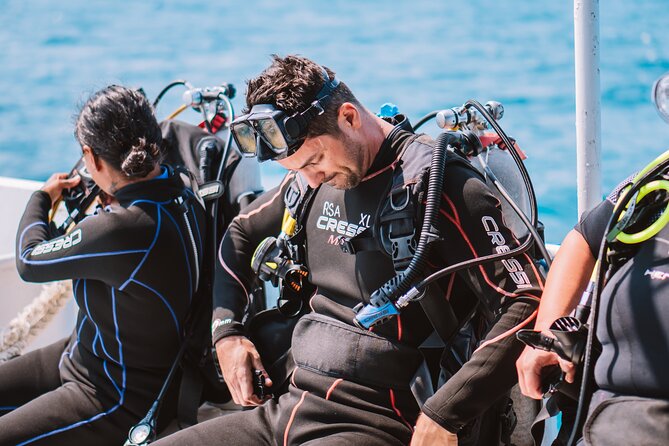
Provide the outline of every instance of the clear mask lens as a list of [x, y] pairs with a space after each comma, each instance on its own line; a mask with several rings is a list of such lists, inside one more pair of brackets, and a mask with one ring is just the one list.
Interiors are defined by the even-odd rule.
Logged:
[[284, 152], [288, 147], [288, 145], [283, 134], [277, 124], [273, 119], [264, 119], [257, 122], [258, 129], [272, 148], [278, 153]]
[[255, 155], [256, 151], [256, 144], [255, 131], [251, 125], [247, 122], [241, 122], [232, 126], [232, 131], [236, 137], [237, 142], [239, 146], [240, 151], [244, 154], [249, 155]]

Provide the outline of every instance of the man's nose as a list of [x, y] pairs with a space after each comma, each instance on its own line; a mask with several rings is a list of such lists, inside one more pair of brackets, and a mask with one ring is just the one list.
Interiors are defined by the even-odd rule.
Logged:
[[308, 185], [312, 188], [318, 187], [323, 181], [325, 177], [324, 173], [319, 171], [317, 172], [312, 171], [308, 171], [308, 169], [302, 169], [301, 173], [307, 181]]

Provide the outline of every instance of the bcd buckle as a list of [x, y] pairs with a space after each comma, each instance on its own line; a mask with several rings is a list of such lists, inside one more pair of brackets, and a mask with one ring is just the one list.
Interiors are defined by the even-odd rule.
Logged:
[[355, 254], [355, 249], [351, 240], [343, 236], [339, 236], [338, 241], [340, 248], [344, 253], [349, 254]]

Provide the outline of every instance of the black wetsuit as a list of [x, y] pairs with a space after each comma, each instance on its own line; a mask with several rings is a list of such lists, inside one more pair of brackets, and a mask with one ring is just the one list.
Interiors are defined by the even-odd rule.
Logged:
[[[596, 334], [602, 346], [602, 352], [595, 365], [595, 379], [598, 390], [594, 393], [589, 416], [584, 427], [584, 439], [587, 444], [626, 445], [666, 445], [669, 440], [669, 227], [665, 226], [656, 236], [633, 247], [637, 250], [631, 259], [616, 268], [601, 293]], [[629, 179], [624, 182], [603, 202], [584, 216], [575, 229], [582, 234], [596, 258], [608, 222], [623, 185], [629, 183]]]
[[[408, 444], [419, 410], [408, 384], [422, 358], [416, 348], [433, 330], [420, 305], [412, 304], [391, 321], [366, 332], [353, 326], [354, 307], [395, 274], [390, 258], [378, 251], [365, 251], [350, 255], [341, 251], [337, 237], [354, 235], [374, 223], [377, 207], [385, 201], [394, 169], [401, 167], [398, 156], [405, 148], [407, 158], [421, 151], [433, 151], [433, 140], [394, 130], [383, 144], [365, 179], [354, 189], [340, 191], [323, 184], [312, 199], [304, 222], [306, 262], [316, 292], [309, 302], [313, 311], [299, 321], [294, 334], [292, 350], [297, 365], [287, 394], [256, 409], [211, 420], [161, 440], [157, 444], [192, 445], [224, 443], [230, 445], [271, 444]], [[447, 163], [439, 226], [444, 240], [432, 247], [430, 264], [434, 269], [518, 245], [502, 221], [499, 204], [476, 170], [452, 154]], [[244, 333], [242, 321], [253, 274], [250, 268], [251, 253], [264, 237], [277, 234], [284, 210], [284, 193], [293, 176], [291, 172], [278, 188], [268, 192], [233, 220], [221, 244], [215, 294], [213, 340]], [[514, 363], [523, 347], [509, 335], [479, 351], [427, 401], [422, 411], [443, 426], [455, 431], [489, 407], [516, 382]], [[503, 315], [487, 334], [490, 340], [527, 319], [534, 309], [528, 303], [513, 300], [525, 292], [537, 296], [541, 281], [530, 258], [524, 254], [503, 265], [499, 262], [455, 274], [442, 281], [442, 298], [451, 300], [455, 307], [474, 309], [480, 296], [490, 310], [498, 310], [503, 299], [510, 303], [502, 309]], [[472, 319], [479, 331], [490, 328], [482, 318]], [[509, 271], [515, 271], [516, 284]], [[405, 178], [408, 183], [417, 178]]]
[[48, 223], [48, 213], [51, 206], [49, 195], [41, 191], [35, 192], [30, 199], [19, 226], [16, 257], [19, 273], [24, 280], [36, 282], [73, 279], [73, 291], [79, 310], [76, 326], [71, 338], [0, 364], [0, 407], [6, 413], [0, 417], [0, 445], [32, 444], [57, 445], [122, 445], [130, 427], [142, 418], [155, 398], [176, 355], [183, 337], [185, 319], [198, 284], [204, 226], [204, 211], [193, 192], [171, 168], [164, 167], [161, 175], [155, 179], [134, 183], [119, 190], [115, 196], [120, 205], [109, 206], [84, 219], [66, 236], [51, 238]]

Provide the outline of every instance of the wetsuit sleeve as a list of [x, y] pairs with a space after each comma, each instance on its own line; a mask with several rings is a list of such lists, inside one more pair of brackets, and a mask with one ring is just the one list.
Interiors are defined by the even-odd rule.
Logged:
[[113, 286], [120, 286], [123, 278], [127, 278], [148, 249], [152, 239], [140, 225], [129, 226], [121, 221], [122, 217], [111, 210], [99, 210], [93, 215], [86, 217], [67, 234], [52, 239], [48, 219], [51, 202], [49, 195], [42, 191], [37, 191], [30, 198], [19, 225], [16, 248], [16, 262], [18, 271], [22, 279], [31, 282], [44, 282], [67, 279], [94, 279], [103, 281]]
[[251, 267], [252, 255], [261, 241], [270, 236], [276, 236], [280, 233], [284, 207], [284, 198], [285, 189], [293, 178], [293, 174], [289, 173], [279, 186], [266, 192], [253, 202], [232, 220], [219, 246], [217, 257], [214, 285], [212, 327], [212, 340], [214, 344], [223, 337], [234, 335], [243, 335], [243, 321], [249, 302], [252, 283], [255, 277]]
[[[539, 297], [543, 286], [542, 279], [531, 258], [525, 253], [515, 257], [464, 270], [458, 274], [479, 299], [479, 311], [490, 316], [493, 311], [498, 314], [484, 341], [465, 364], [427, 401], [423, 408], [424, 413], [449, 431], [456, 432], [469, 421], [483, 413], [508, 391], [517, 381], [515, 361], [524, 347], [512, 333], [533, 321], [535, 304], [530, 301], [517, 298], [528, 296]], [[447, 266], [466, 260], [496, 253], [506, 252], [517, 247], [520, 243], [505, 225], [499, 201], [476, 173], [462, 166], [447, 169], [439, 223], [443, 240], [434, 248], [441, 264]], [[453, 303], [473, 296], [450, 296], [450, 288], [446, 297]]]
[[610, 218], [612, 215], [616, 204], [624, 189], [633, 183], [633, 179], [637, 176], [638, 172], [635, 172], [617, 185], [610, 193], [603, 202], [583, 214], [574, 228], [578, 232], [583, 236], [587, 243], [594, 258], [598, 257], [600, 245], [604, 237], [604, 233]]
[[614, 210], [614, 205], [608, 198], [589, 211], [584, 213], [579, 221], [573, 228], [582, 235], [586, 241], [594, 258], [598, 257], [600, 245], [604, 237], [607, 225]]

